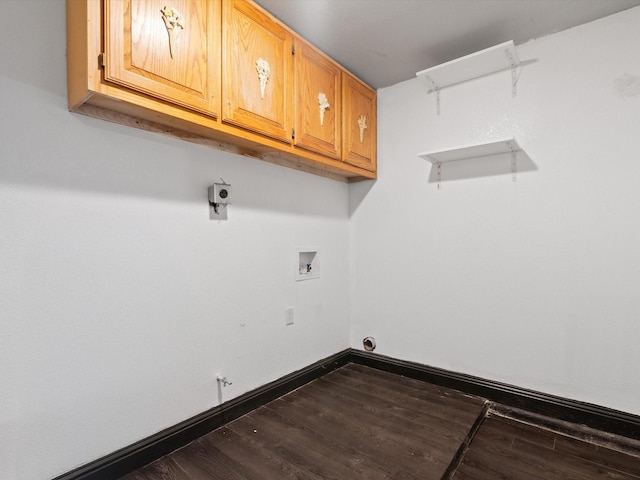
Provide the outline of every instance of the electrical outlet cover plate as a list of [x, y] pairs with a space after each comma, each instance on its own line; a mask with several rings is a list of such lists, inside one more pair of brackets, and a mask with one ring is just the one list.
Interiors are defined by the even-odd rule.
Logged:
[[294, 322], [294, 307], [292, 306], [290, 307], [286, 307], [285, 310], [285, 325], [292, 325]]

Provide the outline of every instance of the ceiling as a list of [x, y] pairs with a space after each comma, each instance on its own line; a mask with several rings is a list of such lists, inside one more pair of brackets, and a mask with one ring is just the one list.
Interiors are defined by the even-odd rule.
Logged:
[[291, 28], [373, 87], [381, 88], [415, 77], [416, 72], [513, 39], [516, 45], [640, 5], [640, 0], [257, 0], [257, 2]]

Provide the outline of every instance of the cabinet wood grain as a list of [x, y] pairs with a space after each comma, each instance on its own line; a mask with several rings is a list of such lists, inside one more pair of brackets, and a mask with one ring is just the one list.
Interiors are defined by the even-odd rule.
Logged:
[[299, 147], [314, 151], [338, 159], [341, 155], [341, 115], [342, 109], [341, 86], [341, 68], [334, 62], [306, 42], [297, 38], [294, 43], [295, 47], [294, 67], [295, 71], [295, 137], [294, 144]]
[[372, 171], [376, 170], [377, 127], [376, 122], [376, 92], [348, 73], [343, 72], [343, 116], [344, 120], [343, 127], [343, 158], [345, 162]]
[[221, 4], [219, 0], [202, 1], [174, 0], [168, 8], [165, 0], [105, 0], [105, 80], [131, 88], [176, 104], [191, 108], [208, 115], [217, 116], [220, 110], [220, 12]]
[[279, 139], [290, 142], [292, 129], [292, 35], [280, 25], [271, 21], [263, 12], [251, 3], [241, 0], [226, 0], [223, 6], [224, 23], [223, 64], [224, 77], [223, 86], [224, 105], [223, 114], [224, 121]]

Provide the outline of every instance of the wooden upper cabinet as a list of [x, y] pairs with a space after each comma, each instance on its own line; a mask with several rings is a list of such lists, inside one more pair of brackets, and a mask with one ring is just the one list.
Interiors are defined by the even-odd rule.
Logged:
[[292, 72], [292, 35], [288, 30], [274, 20], [255, 4], [242, 0], [224, 0], [223, 5], [223, 121], [250, 130], [290, 143], [292, 134], [292, 93], [293, 89]]
[[119, 84], [154, 97], [216, 117], [220, 114], [221, 50], [221, 0], [124, 0], [105, 0], [105, 80]]
[[66, 0], [68, 105], [71, 111], [193, 141], [341, 181], [349, 182], [376, 178], [376, 92], [353, 76], [338, 64], [251, 0]]
[[377, 146], [376, 123], [376, 91], [349, 74], [343, 71], [343, 160], [347, 163], [371, 171], [376, 172], [376, 150]]
[[295, 85], [294, 89], [295, 131], [294, 145], [337, 159], [341, 157], [341, 124], [342, 120], [341, 75], [342, 69], [334, 62], [306, 42], [296, 38], [294, 42], [295, 52], [294, 59]]

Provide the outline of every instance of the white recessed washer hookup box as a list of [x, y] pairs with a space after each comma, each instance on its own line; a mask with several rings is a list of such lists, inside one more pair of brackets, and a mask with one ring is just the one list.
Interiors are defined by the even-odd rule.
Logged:
[[319, 278], [320, 274], [320, 250], [316, 247], [298, 247], [296, 250], [296, 257], [297, 261], [295, 275], [296, 281]]

